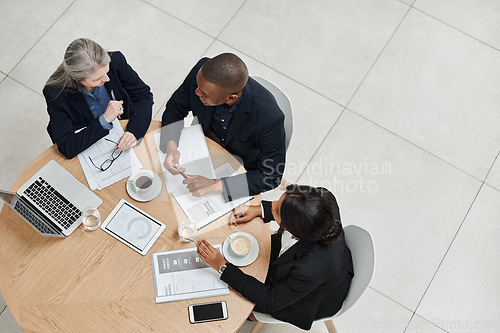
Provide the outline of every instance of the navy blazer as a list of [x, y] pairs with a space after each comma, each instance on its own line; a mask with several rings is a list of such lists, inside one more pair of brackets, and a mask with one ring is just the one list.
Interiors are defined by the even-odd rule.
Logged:
[[[273, 95], [261, 85], [250, 77], [245, 87], [241, 103], [232, 117], [224, 147], [230, 153], [240, 158], [248, 173], [223, 179], [224, 191], [226, 196], [231, 191], [233, 199], [248, 194], [254, 195], [276, 187], [280, 184], [285, 164], [285, 143], [284, 116]], [[167, 141], [173, 140], [178, 143], [183, 124], [183, 120], [191, 109], [206, 134], [210, 129], [211, 123], [215, 107], [204, 105], [195, 93], [197, 86], [196, 77], [200, 69], [210, 58], [202, 58], [192, 69], [182, 84], [174, 93], [168, 102], [162, 117], [162, 127], [160, 149], [165, 153]], [[248, 189], [249, 193], [245, 194], [242, 188]]]
[[[265, 283], [259, 281], [253, 277], [245, 274], [237, 267], [229, 263], [220, 278], [246, 298], [256, 304], [254, 310], [258, 312], [267, 313], [278, 319], [292, 324], [302, 329], [309, 330], [314, 320], [330, 317], [339, 311], [347, 295], [354, 272], [352, 262], [351, 253], [344, 240], [344, 233], [342, 232], [338, 239], [329, 247], [316, 242], [312, 243], [303, 240], [299, 241], [278, 257], [281, 247], [281, 237], [276, 234], [271, 236], [271, 254], [269, 267]], [[268, 223], [272, 218], [270, 202], [262, 201], [265, 211], [264, 221]], [[330, 198], [336, 199], [328, 191]], [[334, 200], [334, 207], [338, 207]]]
[[[59, 150], [66, 158], [73, 158], [110, 132], [102, 128], [99, 119], [95, 119], [88, 105], [82, 92], [70, 92], [54, 86], [45, 86], [43, 90], [50, 119], [47, 129], [53, 143], [56, 143]], [[122, 52], [109, 52], [111, 59], [108, 75], [110, 80], [104, 84], [109, 94], [113, 90], [116, 100], [123, 100], [124, 112], [121, 119], [130, 119], [126, 131], [132, 132], [138, 141], [144, 136], [151, 122], [152, 114], [153, 96], [148, 85], [143, 82], [138, 75], [127, 62]], [[85, 128], [77, 133], [74, 132]]]

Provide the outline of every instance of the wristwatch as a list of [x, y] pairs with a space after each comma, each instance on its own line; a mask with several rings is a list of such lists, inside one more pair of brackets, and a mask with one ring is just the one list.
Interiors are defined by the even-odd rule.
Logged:
[[218, 271], [221, 275], [227, 267], [227, 264], [225, 264], [221, 266], [220, 267]]

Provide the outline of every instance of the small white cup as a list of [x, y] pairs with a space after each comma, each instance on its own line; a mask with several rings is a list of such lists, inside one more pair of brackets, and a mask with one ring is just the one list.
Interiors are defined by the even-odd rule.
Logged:
[[100, 227], [101, 221], [100, 215], [98, 210], [94, 208], [87, 208], [82, 211], [82, 213], [81, 218], [83, 226], [88, 230], [95, 230]]
[[152, 171], [148, 170], [138, 170], [128, 181], [135, 192], [139, 195], [143, 195], [150, 191], [152, 189], [154, 180], [154, 174]]
[[233, 253], [237, 256], [238, 256], [242, 257], [247, 255], [250, 251], [252, 246], [251, 241], [246, 235], [241, 234], [232, 238], [230, 242], [230, 246]]

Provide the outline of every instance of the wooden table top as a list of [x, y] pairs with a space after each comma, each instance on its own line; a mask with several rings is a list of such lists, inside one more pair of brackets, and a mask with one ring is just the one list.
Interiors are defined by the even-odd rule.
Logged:
[[[153, 134], [159, 131], [160, 122], [153, 121], [141, 145], [134, 148], [145, 169], [149, 169], [159, 174], [162, 181], [162, 191], [156, 199], [146, 203], [134, 201], [126, 192], [126, 178], [99, 191], [93, 191], [104, 201], [98, 209], [103, 222], [121, 199], [125, 199], [164, 223], [166, 228], [147, 254], [142, 256], [100, 229], [90, 232], [79, 226], [69, 237], [62, 239], [42, 236], [5, 204], [0, 215], [0, 289], [11, 313], [23, 330], [27, 332], [191, 332], [234, 332], [242, 325], [253, 308], [253, 304], [231, 288], [230, 295], [159, 304], [155, 303], [152, 267], [150, 255], [154, 253], [193, 247], [192, 243], [181, 242], [177, 234], [177, 221], [185, 216], [173, 197], [167, 193]], [[221, 244], [229, 234], [242, 231], [252, 234], [259, 242], [259, 255], [256, 261], [242, 270], [263, 282], [268, 268], [270, 250], [270, 239], [269, 226], [257, 220], [239, 226], [229, 226], [228, 215], [200, 230], [198, 234], [213, 244]], [[23, 173], [12, 188], [13, 193], [51, 159], [56, 160], [86, 186], [86, 180], [77, 157], [69, 160], [62, 156], [54, 145], [38, 157]], [[228, 306], [228, 319], [209, 323], [190, 324], [187, 311], [188, 305], [224, 300]], [[233, 167], [239, 167], [238, 162], [220, 146], [207, 138], [207, 142], [215, 168], [229, 161]], [[250, 203], [258, 203], [259, 196]]]

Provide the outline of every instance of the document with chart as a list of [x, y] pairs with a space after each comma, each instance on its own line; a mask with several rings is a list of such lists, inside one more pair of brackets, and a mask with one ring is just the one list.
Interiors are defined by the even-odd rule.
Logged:
[[[210, 267], [197, 256], [196, 248], [187, 249], [151, 254], [154, 282], [156, 303], [168, 302], [224, 295], [230, 294], [228, 285], [219, 278], [220, 274]], [[213, 246], [220, 252], [221, 250], [221, 244]]]
[[[173, 175], [162, 166], [166, 156], [159, 148], [158, 150], [159, 156], [168, 190], [174, 197], [185, 213], [189, 220], [195, 223], [199, 229], [218, 219], [228, 213], [239, 205], [249, 201], [254, 197], [250, 196], [241, 198], [228, 202], [225, 201], [221, 193], [211, 193], [201, 197], [194, 197], [182, 182], [184, 178], [180, 175]], [[199, 175], [212, 179], [231, 176], [235, 174], [231, 166], [227, 163], [219, 168], [222, 173], [216, 172], [219, 170], [214, 170], [204, 135], [200, 124], [188, 127], [182, 130], [178, 149], [181, 154], [179, 164], [187, 170], [186, 173], [192, 175]], [[160, 133], [156, 133], [155, 137], [158, 148], [160, 141]]]

